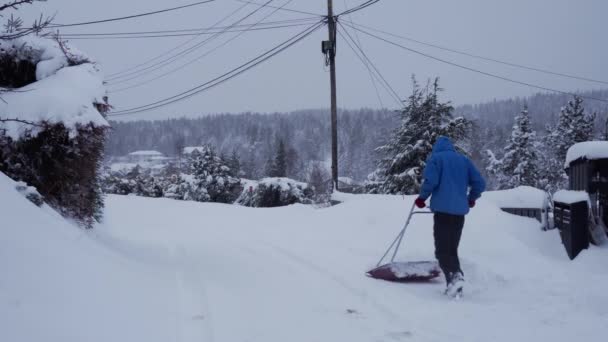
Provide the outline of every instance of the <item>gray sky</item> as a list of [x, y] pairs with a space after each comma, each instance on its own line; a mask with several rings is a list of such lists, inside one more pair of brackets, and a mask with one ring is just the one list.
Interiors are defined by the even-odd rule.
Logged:
[[[595, 79], [608, 80], [608, 47], [605, 26], [608, 0], [423, 0], [382, 0], [377, 4], [343, 19], [424, 41], [512, 62]], [[286, 111], [308, 108], [325, 108], [329, 106], [329, 81], [320, 50], [320, 41], [327, 38], [327, 29], [323, 28], [292, 48], [262, 65], [220, 86], [181, 102], [150, 112], [136, 114], [122, 119], [148, 118], [153, 119], [180, 116], [194, 116], [211, 112]], [[434, 61], [391, 46], [360, 34], [361, 43], [369, 56], [403, 99], [411, 90], [410, 75], [415, 73], [421, 82], [430, 77], [439, 76], [446, 91], [443, 97], [457, 104], [471, 103], [532, 94], [538, 90], [489, 78]], [[281, 42], [305, 28], [297, 27], [271, 31], [249, 32], [188, 67], [142, 87], [110, 94], [110, 100], [117, 110], [147, 104], [178, 93], [210, 80]], [[233, 0], [218, 0], [214, 3], [174, 12], [126, 21], [61, 29], [63, 33], [86, 33], [161, 30], [207, 27], [243, 4]], [[100, 63], [106, 74], [122, 71], [174, 48], [191, 37], [125, 40], [73, 40], [72, 44], [86, 52]], [[71, 23], [127, 15], [191, 3], [196, 0], [51, 0], [35, 8], [48, 14], [57, 13], [56, 23]], [[338, 99], [340, 108], [381, 107], [367, 71], [346, 45], [338, 41]], [[568, 91], [596, 89], [603, 85], [541, 74], [477, 60], [394, 38], [388, 38], [413, 48], [460, 64], [527, 82]], [[126, 83], [108, 86], [115, 89], [145, 81], [197, 57], [236, 34], [231, 32], [164, 69]], [[326, 0], [294, 0], [286, 7], [323, 14], [326, 10]], [[270, 21], [301, 18], [305, 15], [279, 11], [266, 20]], [[227, 20], [228, 25], [256, 8], [251, 4]], [[254, 23], [272, 10], [264, 9], [244, 23]], [[391, 108], [396, 105], [385, 92], [381, 90], [383, 104]], [[341, 12], [345, 7], [345, 0], [334, 0], [336, 11]], [[346, 0], [347, 6], [352, 7], [364, 0]], [[289, 0], [275, 0], [272, 5], [281, 5]]]

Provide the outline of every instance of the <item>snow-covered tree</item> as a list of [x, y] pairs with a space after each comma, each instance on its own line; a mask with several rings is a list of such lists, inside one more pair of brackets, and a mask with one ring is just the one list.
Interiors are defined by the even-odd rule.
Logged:
[[449, 102], [440, 102], [438, 97], [441, 90], [438, 79], [423, 89], [413, 79], [413, 92], [406, 101], [405, 107], [401, 112], [401, 125], [395, 131], [387, 144], [376, 149], [382, 156], [377, 169], [369, 178], [368, 188], [370, 192], [398, 194], [413, 194], [418, 192], [421, 184], [422, 172], [430, 155], [434, 143], [439, 136], [447, 136], [457, 143], [463, 140], [470, 126], [470, 122], [462, 117], [453, 118], [452, 114], [453, 108]]
[[275, 155], [270, 168], [270, 172], [269, 177], [287, 177], [287, 153], [283, 139], [279, 139], [277, 144], [276, 151]]
[[528, 110], [526, 106], [515, 119], [511, 135], [504, 150], [504, 155], [499, 161], [492, 152], [488, 150], [488, 155], [489, 165], [487, 170], [496, 177], [498, 189], [505, 189], [525, 185], [535, 187], [539, 185], [541, 176], [538, 169], [538, 158], [540, 154], [536, 142], [536, 133], [532, 128]]
[[198, 201], [206, 201], [228, 203], [232, 203], [238, 196], [242, 189], [240, 179], [232, 176], [232, 172], [224, 160], [221, 159], [210, 146], [205, 146], [202, 151], [196, 150], [191, 153], [189, 164], [191, 168], [191, 172], [196, 180], [196, 188], [192, 199]]
[[575, 96], [560, 112], [557, 125], [553, 128], [547, 127], [548, 132], [544, 140], [546, 149], [543, 160], [543, 171], [548, 182], [548, 190], [552, 191], [560, 188], [564, 188], [566, 184], [567, 178], [563, 167], [568, 149], [576, 143], [588, 141], [593, 139], [594, 131], [594, 123], [596, 114], [587, 115], [583, 106], [583, 102], [582, 98]]

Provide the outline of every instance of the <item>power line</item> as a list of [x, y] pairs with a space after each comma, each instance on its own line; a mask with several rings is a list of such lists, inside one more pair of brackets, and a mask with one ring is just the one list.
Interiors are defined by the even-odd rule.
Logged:
[[209, 81], [176, 95], [145, 105], [139, 106], [109, 114], [108, 116], [117, 116], [128, 115], [146, 111], [162, 107], [173, 103], [178, 102], [198, 94], [221, 84], [247, 71], [277, 55], [307, 37], [325, 24], [322, 20], [301, 32], [295, 35], [271, 49], [241, 65]]
[[[182, 69], [198, 61], [217, 50], [243, 35], [246, 31], [241, 31], [241, 32], [219, 45], [190, 61], [177, 67], [170, 70], [169, 71], [151, 79], [136, 84], [131, 86], [111, 91], [111, 93], [119, 92], [139, 87], [150, 83]], [[249, 25], [250, 28], [254, 28], [256, 25], [261, 24], [264, 20], [268, 18], [277, 12], [281, 7], [279, 7], [263, 17], [255, 23]], [[292, 2], [294, 0], [289, 0], [282, 5], [285, 6]]]
[[347, 15], [361, 10], [374, 4], [380, 1], [381, 0], [369, 0], [349, 10], [346, 10], [343, 12], [337, 15], [338, 17], [343, 15]]
[[430, 55], [391, 41], [356, 27], [351, 26], [347, 23], [344, 24], [367, 35], [375, 38], [408, 51], [434, 60], [469, 71], [505, 81], [530, 87], [546, 91], [554, 92], [568, 95], [577, 96], [587, 99], [608, 103], [608, 100], [588, 96], [584, 96], [569, 92], [546, 87], [512, 79], [502, 76], [479, 70], [459, 64], [440, 58]]
[[470, 57], [483, 60], [532, 71], [558, 76], [574, 79], [608, 85], [608, 81], [593, 79], [585, 77], [547, 70], [547, 69], [538, 68], [515, 63], [488, 57], [486, 57], [460, 50], [458, 50], [435, 44], [404, 36], [395, 34], [385, 31], [360, 24], [356, 24], [351, 21], [351, 25], [361, 27], [372, 31], [386, 34], [393, 37], [398, 38], [446, 51]]
[[[185, 33], [153, 35], [144, 35], [120, 36], [118, 35], [106, 36], [83, 37], [79, 36], [63, 35], [60, 38], [72, 40], [106, 40], [135, 39], [158, 38], [166, 38], [183, 37], [192, 36], [211, 35], [221, 33], [221, 31], [205, 31], [207, 32], [191, 33]], [[311, 21], [307, 22], [304, 22], [271, 26], [267, 26], [248, 29], [243, 28], [239, 29], [229, 29], [223, 32], [227, 33], [238, 32], [261, 31], [302, 26], [309, 25]]]
[[93, 21], [76, 23], [66, 24], [62, 24], [50, 25], [49, 28], [55, 28], [66, 27], [79, 26], [111, 22], [124, 20], [153, 15], [177, 10], [197, 6], [216, 1], [214, 0], [206, 0], [186, 5], [155, 11], [115, 18], [105, 19]]
[[[184, 33], [196, 33], [207, 32], [211, 30], [221, 30], [229, 27], [240, 28], [250, 26], [246, 24], [241, 25], [227, 26], [220, 26], [201, 28], [177, 29], [167, 30], [145, 31], [120, 32], [84, 33], [64, 33], [63, 36], [69, 36], [73, 37], [80, 36], [86, 37], [91, 36], [111, 36], [136, 35], [159, 34]], [[271, 25], [292, 24], [297, 22], [317, 20], [319, 19], [316, 17], [308, 17], [304, 18], [275, 21], [269, 21], [259, 25]]]
[[[172, 53], [176, 50], [181, 48], [196, 40], [198, 37], [193, 37], [180, 44], [179, 44], [171, 49], [167, 50], [159, 55], [148, 60], [144, 62], [138, 64], [128, 69], [118, 72], [107, 75], [111, 78], [130, 72], [164, 57], [164, 56], [168, 55]], [[245, 4], [240, 6], [213, 24], [210, 28], [216, 27], [238, 12], [249, 5]]]
[[[375, 86], [374, 77], [378, 78], [378, 82], [379, 82], [395, 102], [400, 106], [404, 103], [403, 102], [395, 91], [383, 76], [378, 69], [369, 58], [359, 45], [355, 42], [353, 38], [344, 27], [344, 26], [339, 23], [343, 30], [337, 31], [342, 37], [353, 52], [359, 59], [367, 69]], [[341, 32], [343, 31], [346, 33], [347, 37]]]
[[[155, 71], [195, 51], [226, 32], [231, 26], [239, 24], [259, 11], [267, 7], [273, 0], [268, 0], [263, 4], [259, 4], [258, 7], [225, 29], [198, 43], [193, 46], [175, 54], [174, 55], [140, 70], [138, 70], [118, 76], [115, 76], [105, 80], [115, 84], [120, 84], [139, 77], [141, 74], [150, 70]], [[124, 79], [118, 81], [112, 82], [118, 79]], [[133, 77], [129, 76], [136, 75]], [[123, 78], [127, 77], [127, 79]]]
[[[282, 11], [286, 11], [296, 13], [310, 15], [317, 17], [324, 17], [324, 16], [319, 14], [305, 11], [298, 10], [287, 8], [281, 8]], [[258, 3], [253, 1], [245, 0], [234, 0], [234, 1], [242, 3], [248, 4], [261, 5]], [[275, 8], [279, 8], [276, 6], [268, 6], [266, 7]]]
[[[382, 98], [379, 91], [378, 86], [376, 82], [377, 78], [376, 77], [369, 66], [365, 63], [363, 59], [359, 58], [363, 63], [368, 71], [371, 81], [375, 91], [376, 96], [379, 102], [381, 108], [385, 108]], [[355, 30], [355, 36], [360, 47], [362, 47], [362, 44], [357, 32]], [[347, 2], [347, 0], [343, 0], [345, 10], [349, 9]], [[348, 44], [352, 51], [359, 57], [356, 52], [350, 44]], [[350, 20], [351, 24], [353, 23], [352, 16], [353, 15], [347, 15]], [[343, 35], [339, 32], [342, 37], [342, 38], [346, 40]]]

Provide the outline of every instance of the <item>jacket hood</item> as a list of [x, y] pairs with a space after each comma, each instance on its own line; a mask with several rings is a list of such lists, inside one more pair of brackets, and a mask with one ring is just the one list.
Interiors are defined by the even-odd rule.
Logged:
[[432, 152], [435, 153], [449, 151], [455, 151], [454, 145], [452, 143], [449, 138], [448, 138], [444, 136], [440, 136], [437, 140], [433, 147], [433, 148]]

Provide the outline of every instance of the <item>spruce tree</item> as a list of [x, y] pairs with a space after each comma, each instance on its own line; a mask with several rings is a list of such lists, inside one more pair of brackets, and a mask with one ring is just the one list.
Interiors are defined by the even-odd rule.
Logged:
[[536, 136], [536, 132], [532, 130], [527, 106], [526, 105], [519, 115], [515, 119], [511, 136], [505, 148], [504, 156], [499, 164], [498, 171], [501, 175], [498, 186], [502, 189], [512, 188], [524, 185], [534, 187], [538, 186], [540, 177], [537, 164], [539, 153], [535, 144]]
[[369, 178], [373, 183], [367, 188], [371, 192], [393, 194], [414, 194], [419, 192], [423, 170], [426, 165], [426, 161], [432, 151], [433, 144], [439, 136], [447, 136], [457, 143], [463, 139], [470, 126], [470, 122], [463, 118], [453, 118], [452, 114], [453, 108], [449, 102], [440, 102], [438, 97], [441, 90], [439, 86], [439, 80], [435, 79], [433, 83], [424, 88], [420, 87], [414, 79], [413, 84], [413, 91], [405, 103], [405, 107], [401, 112], [401, 124], [393, 133], [389, 143], [376, 149], [383, 156], [378, 164], [378, 168]]
[[552, 191], [566, 187], [567, 177], [564, 171], [564, 164], [567, 152], [570, 147], [576, 143], [588, 141], [593, 139], [593, 135], [594, 123], [596, 114], [586, 116], [582, 98], [575, 96], [573, 100], [570, 100], [566, 106], [561, 109], [556, 127], [552, 128], [548, 126], [548, 133], [544, 140], [546, 148], [546, 158], [544, 158], [543, 168], [548, 184], [546, 189]]

